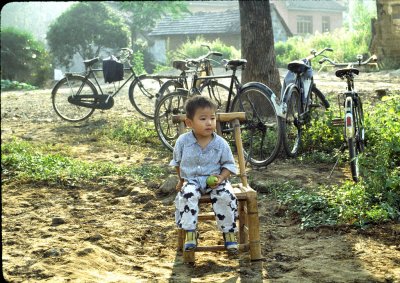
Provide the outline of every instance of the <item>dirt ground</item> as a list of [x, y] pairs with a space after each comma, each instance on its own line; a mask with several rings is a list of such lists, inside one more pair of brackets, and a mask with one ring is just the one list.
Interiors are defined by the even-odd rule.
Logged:
[[[117, 177], [107, 180], [106, 185], [72, 187], [67, 189], [55, 186], [49, 187], [38, 184], [21, 183], [2, 178], [2, 272], [7, 282], [240, 282], [400, 282], [400, 223], [393, 223], [359, 229], [348, 227], [324, 227], [307, 231], [300, 229], [298, 219], [289, 214], [267, 193], [258, 193], [262, 252], [264, 260], [252, 263], [247, 252], [232, 258], [223, 252], [198, 253], [195, 266], [183, 264], [181, 253], [176, 251], [176, 233], [173, 220], [174, 210], [174, 194], [162, 192], [158, 187], [166, 180], [160, 180], [159, 184], [148, 184], [133, 182], [127, 178]], [[159, 160], [151, 156], [151, 149], [135, 152], [122, 151], [111, 147], [95, 147], [89, 134], [118, 116], [130, 119], [138, 117], [125, 94], [117, 97], [115, 107], [108, 111], [96, 111], [89, 121], [79, 124], [73, 124], [61, 121], [52, 109], [50, 95], [51, 90], [5, 92], [1, 93], [1, 137], [2, 143], [16, 137], [36, 143], [56, 144], [70, 148], [70, 154], [82, 160], [95, 161], [106, 160], [121, 164], [152, 162], [166, 165], [167, 159]], [[344, 166], [335, 169], [331, 178], [327, 178], [333, 164], [318, 164], [300, 165], [280, 158], [266, 169], [248, 169], [250, 177], [257, 180], [295, 180], [305, 186], [316, 186], [320, 184], [339, 184], [349, 177], [349, 170]], [[358, 79], [359, 89], [374, 97], [376, 88], [400, 91], [400, 71], [361, 74]], [[316, 74], [317, 85], [325, 92], [332, 92], [337, 85], [342, 90], [344, 84], [326, 73]], [[200, 243], [213, 240], [217, 243], [222, 241], [222, 237], [209, 224], [200, 226]]]

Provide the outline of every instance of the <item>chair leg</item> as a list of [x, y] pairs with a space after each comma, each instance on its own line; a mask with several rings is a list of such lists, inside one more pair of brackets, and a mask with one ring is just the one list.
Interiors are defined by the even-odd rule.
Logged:
[[254, 191], [250, 191], [246, 193], [248, 197], [247, 203], [247, 207], [249, 231], [249, 238], [250, 254], [251, 260], [259, 260], [263, 258], [261, 254], [260, 236], [259, 227], [259, 219], [257, 201], [257, 193]]
[[182, 229], [177, 229], [177, 235], [178, 233], [177, 242], [177, 251], [182, 251], [183, 253], [183, 248], [185, 236], [185, 231]]
[[184, 263], [195, 263], [195, 251], [191, 250], [193, 251], [187, 251], [185, 252], [184, 250], [183, 255], [183, 259]]
[[247, 226], [246, 219], [245, 205], [243, 201], [239, 201], [238, 203], [239, 221], [239, 244], [245, 244], [247, 241], [246, 233], [245, 230], [245, 226]]
[[195, 263], [195, 252], [193, 251], [189, 251], [185, 252], [184, 249], [185, 234], [185, 230], [183, 229], [177, 229], [178, 236], [177, 239], [177, 251], [179, 251], [183, 253], [183, 259], [184, 263]]

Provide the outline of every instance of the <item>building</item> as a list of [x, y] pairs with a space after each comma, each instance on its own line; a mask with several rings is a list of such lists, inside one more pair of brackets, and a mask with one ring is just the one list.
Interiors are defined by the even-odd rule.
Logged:
[[[189, 9], [195, 12], [177, 19], [170, 17], [163, 18], [149, 34], [152, 45], [150, 49], [156, 61], [163, 63], [166, 61], [166, 55], [167, 51], [174, 50], [188, 40], [192, 40], [201, 35], [206, 41], [213, 41], [218, 38], [227, 45], [233, 46], [239, 50], [241, 46], [240, 21], [240, 15], [237, 1], [200, 1], [198, 2], [189, 2]], [[286, 41], [288, 37], [293, 36], [283, 19], [275, 8], [275, 5], [271, 5], [271, 16], [275, 41]]]
[[343, 21], [343, 13], [346, 9], [335, 0], [328, 1], [318, 0], [320, 1], [302, 0], [270, 0], [271, 4], [275, 5], [276, 9], [287, 25], [290, 31], [294, 35], [300, 35], [313, 34], [317, 32], [321, 33], [326, 32], [330, 32], [337, 28], [342, 27]]

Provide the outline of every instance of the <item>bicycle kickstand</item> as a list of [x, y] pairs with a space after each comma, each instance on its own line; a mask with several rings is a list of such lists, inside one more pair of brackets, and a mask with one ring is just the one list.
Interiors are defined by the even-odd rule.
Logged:
[[341, 156], [344, 152], [345, 148], [346, 145], [343, 143], [340, 148], [339, 151], [340, 149], [340, 154], [339, 154], [335, 163], [328, 177], [328, 179], [331, 178], [332, 175], [334, 170], [336, 167]]

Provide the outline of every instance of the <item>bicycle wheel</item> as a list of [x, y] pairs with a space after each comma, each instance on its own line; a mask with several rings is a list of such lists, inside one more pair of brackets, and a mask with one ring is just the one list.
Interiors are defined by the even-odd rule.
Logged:
[[254, 166], [265, 166], [271, 163], [276, 157], [279, 152], [281, 141], [281, 129], [280, 122], [273, 103], [268, 93], [261, 87], [257, 85], [251, 85], [240, 91], [233, 101], [231, 109], [231, 112], [246, 112], [246, 121], [241, 123], [242, 139], [244, 154], [247, 160]]
[[148, 75], [141, 75], [132, 82], [129, 88], [129, 99], [131, 103], [138, 112], [143, 116], [150, 119], [154, 119], [154, 112], [157, 101], [159, 95], [159, 91], [162, 85], [162, 81], [158, 78], [153, 77]]
[[317, 100], [319, 99], [321, 101], [324, 108], [327, 109], [331, 106], [330, 105], [323, 93], [317, 88], [316, 89], [315, 83], [312, 88], [312, 94], [311, 94], [313, 99]]
[[173, 92], [169, 94], [164, 96], [163, 96], [157, 105], [155, 110], [154, 117], [155, 128], [158, 136], [165, 147], [172, 151], [176, 141], [179, 135], [179, 123], [173, 123], [172, 119], [172, 115], [185, 114], [184, 105], [187, 98], [187, 94], [182, 92]]
[[356, 100], [356, 103], [352, 104], [354, 105], [358, 104], [357, 106], [353, 106], [353, 118], [354, 138], [348, 139], [348, 143], [350, 160], [350, 166], [352, 178], [355, 182], [359, 181], [360, 174], [359, 169], [359, 163], [358, 158], [360, 153], [364, 151], [364, 133], [363, 114], [362, 105], [360, 100]]
[[[87, 95], [98, 95], [97, 90], [91, 81], [87, 80], [82, 76], [76, 75], [72, 75], [63, 78], [55, 85], [52, 91], [52, 102], [53, 108], [59, 117], [67, 121], [72, 122], [77, 122], [82, 121], [86, 119], [92, 115], [95, 110], [94, 108], [85, 107], [72, 104], [68, 101], [68, 97], [72, 96]], [[90, 99], [86, 98], [85, 99], [86, 102], [90, 102]], [[95, 100], [93, 97], [93, 103]]]
[[301, 146], [302, 127], [300, 122], [301, 104], [301, 97], [299, 92], [297, 88], [292, 87], [284, 98], [284, 101], [287, 106], [287, 110], [285, 118], [282, 122], [282, 134], [283, 146], [286, 154], [290, 157], [295, 157], [298, 153]]
[[159, 91], [159, 95], [158, 100], [159, 100], [164, 96], [170, 93], [177, 91], [178, 88], [183, 88], [183, 87], [182, 83], [178, 82], [177, 80], [171, 79], [163, 83]]
[[220, 83], [216, 81], [209, 81], [201, 90], [201, 95], [208, 95], [215, 103], [216, 101], [217, 107], [218, 109], [223, 112], [228, 112], [227, 105], [228, 98], [229, 92], [229, 87]]

